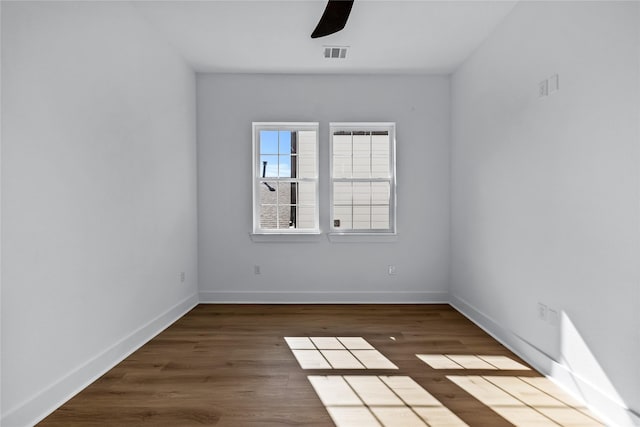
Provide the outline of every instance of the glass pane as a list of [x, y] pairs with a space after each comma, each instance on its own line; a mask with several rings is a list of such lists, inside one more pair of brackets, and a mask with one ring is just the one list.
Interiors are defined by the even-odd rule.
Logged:
[[[274, 130], [258, 130], [258, 160], [255, 165], [258, 182], [256, 189], [258, 206], [257, 211], [259, 228], [267, 230], [282, 230], [294, 228], [318, 229], [317, 199], [318, 185], [316, 180], [318, 176], [318, 130], [307, 130], [295, 131], [278, 129]], [[305, 181], [296, 182], [299, 177], [305, 178]]]
[[285, 182], [278, 182], [278, 203], [282, 205], [285, 204], [296, 204], [297, 194], [297, 183]]
[[297, 206], [297, 228], [302, 229], [312, 229], [316, 228], [315, 219], [315, 207], [305, 207]]
[[333, 178], [352, 178], [352, 158], [343, 156], [334, 156], [333, 161]]
[[288, 205], [279, 205], [278, 208], [279, 223], [278, 228], [281, 229], [296, 228], [296, 207]]
[[259, 172], [261, 177], [278, 177], [278, 155], [261, 155], [260, 158]]
[[367, 182], [353, 182], [353, 205], [371, 205], [371, 183]]
[[389, 165], [390, 153], [389, 135], [372, 135], [372, 177], [379, 178], [386, 178], [390, 177], [390, 169]]
[[353, 229], [371, 229], [371, 206], [353, 206]]
[[260, 138], [260, 154], [278, 154], [278, 131], [261, 130], [259, 140]]
[[316, 182], [298, 182], [297, 204], [301, 205], [316, 206]]
[[389, 159], [387, 155], [386, 157], [380, 156], [376, 156], [371, 159], [371, 176], [374, 178], [389, 178], [390, 176]]
[[370, 157], [359, 157], [353, 156], [353, 178], [371, 178], [371, 167], [370, 163], [371, 161]]
[[259, 185], [259, 194], [260, 204], [276, 204], [277, 198], [276, 183], [272, 181], [261, 181]]
[[351, 135], [334, 135], [333, 140], [333, 156], [352, 156], [352, 139]]
[[292, 132], [290, 131], [279, 131], [279, 154], [283, 155], [290, 154], [296, 150], [292, 150]]
[[314, 178], [317, 176], [316, 165], [316, 154], [317, 150], [316, 145], [316, 131], [298, 131], [297, 152], [298, 153], [297, 160], [297, 176], [301, 178]]
[[276, 206], [268, 205], [262, 205], [260, 209], [260, 227], [264, 229], [277, 229], [277, 213]]
[[387, 182], [372, 182], [371, 185], [371, 204], [389, 204], [390, 194], [390, 184]]
[[302, 178], [317, 178], [316, 165], [316, 161], [315, 156], [307, 156], [300, 154], [297, 156], [297, 167], [296, 169], [297, 173], [297, 177]]
[[371, 229], [388, 229], [390, 226], [389, 206], [387, 205], [385, 206], [372, 206], [371, 211], [372, 212], [371, 219]]
[[355, 156], [370, 157], [371, 151], [370, 152], [371, 135], [353, 135], [353, 155]]
[[279, 177], [292, 177], [292, 165], [291, 163], [293, 158], [295, 161], [295, 156], [285, 155], [280, 155], [279, 158]]
[[351, 205], [352, 201], [352, 183], [348, 182], [334, 182], [334, 188], [333, 197], [335, 205]]
[[339, 229], [352, 229], [352, 206], [334, 206], [333, 219], [334, 220], [333, 224], [334, 228]]
[[372, 135], [371, 139], [371, 143], [372, 155], [377, 156], [389, 156], [389, 135]]

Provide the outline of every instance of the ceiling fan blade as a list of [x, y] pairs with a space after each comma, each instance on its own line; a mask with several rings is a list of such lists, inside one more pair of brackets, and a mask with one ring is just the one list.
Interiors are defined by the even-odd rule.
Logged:
[[329, 0], [322, 16], [317, 26], [311, 35], [311, 38], [317, 38], [326, 36], [337, 32], [341, 30], [345, 27], [347, 21], [354, 2], [354, 0]]

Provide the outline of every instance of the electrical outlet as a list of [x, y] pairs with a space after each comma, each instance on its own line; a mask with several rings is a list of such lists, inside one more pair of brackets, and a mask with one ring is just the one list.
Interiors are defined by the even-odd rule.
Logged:
[[179, 277], [180, 282], [183, 283], [185, 282], [185, 277], [186, 279], [185, 272], [180, 272]]
[[396, 266], [394, 265], [389, 265], [388, 268], [388, 274], [391, 275], [396, 275]]
[[254, 274], [256, 275], [260, 275], [261, 273], [261, 269], [259, 265], [254, 265]]
[[546, 79], [539, 83], [538, 94], [539, 98], [545, 97], [548, 96], [548, 80]]
[[548, 94], [550, 95], [558, 91], [559, 89], [559, 75], [555, 74], [548, 78]]
[[547, 311], [548, 309], [546, 305], [542, 303], [539, 302], [538, 305], [538, 318], [541, 320], [546, 321], [547, 317]]

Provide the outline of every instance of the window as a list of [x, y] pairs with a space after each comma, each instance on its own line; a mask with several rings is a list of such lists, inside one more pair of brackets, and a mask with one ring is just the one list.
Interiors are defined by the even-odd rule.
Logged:
[[254, 185], [254, 234], [265, 234], [319, 233], [318, 208], [318, 123], [253, 123], [253, 136], [254, 162], [253, 167]]
[[331, 143], [331, 228], [333, 233], [395, 233], [395, 123], [332, 123], [330, 127]]

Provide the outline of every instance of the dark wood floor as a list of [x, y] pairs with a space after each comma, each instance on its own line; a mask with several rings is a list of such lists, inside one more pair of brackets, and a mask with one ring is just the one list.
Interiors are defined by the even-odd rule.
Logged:
[[[498, 427], [513, 425], [446, 378], [450, 371], [433, 369], [415, 357], [417, 353], [505, 355], [524, 363], [509, 351], [448, 305], [199, 305], [175, 323], [46, 418], [40, 426], [180, 426], [203, 425], [232, 426], [333, 425], [332, 420], [307, 379], [308, 375], [336, 375], [336, 370], [303, 371], [282, 337], [289, 336], [361, 336], [399, 367], [398, 371], [377, 371], [377, 375], [409, 375], [469, 425]], [[541, 376], [532, 370], [519, 372], [518, 376]], [[362, 371], [340, 371], [339, 374], [362, 373]], [[468, 374], [482, 375], [471, 370]]]

